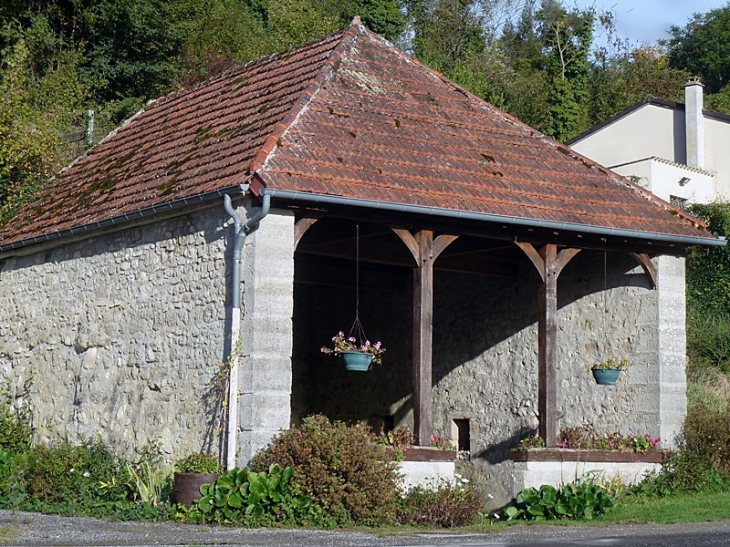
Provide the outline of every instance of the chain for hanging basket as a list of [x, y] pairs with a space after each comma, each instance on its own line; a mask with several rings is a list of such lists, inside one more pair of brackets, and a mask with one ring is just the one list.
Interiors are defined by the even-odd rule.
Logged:
[[359, 224], [356, 224], [356, 280], [355, 303], [355, 319], [347, 337], [354, 337], [359, 345], [363, 344], [368, 340], [365, 333], [359, 317], [360, 291], [360, 278], [359, 274], [360, 268], [359, 264], [360, 246], [360, 233]]

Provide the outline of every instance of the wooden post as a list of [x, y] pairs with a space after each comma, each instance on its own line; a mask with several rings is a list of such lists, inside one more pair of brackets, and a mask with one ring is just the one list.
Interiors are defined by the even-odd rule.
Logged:
[[413, 362], [412, 367], [413, 389], [414, 429], [416, 444], [422, 446], [429, 446], [432, 432], [431, 404], [432, 374], [432, 340], [433, 318], [433, 232], [426, 230], [421, 230], [415, 236], [420, 252], [420, 266], [414, 269], [413, 336]]
[[556, 324], [557, 304], [557, 280], [558, 276], [556, 271], [557, 249], [556, 244], [548, 244], [539, 251], [544, 265], [544, 280], [539, 284], [538, 293], [538, 393], [539, 433], [547, 447], [554, 447], [557, 440], [556, 400], [557, 396], [556, 362], [557, 330]]
[[536, 268], [541, 280], [538, 289], [538, 396], [539, 434], [545, 442], [547, 447], [555, 446], [557, 439], [557, 352], [557, 280], [562, 270], [581, 250], [576, 248], [565, 248], [558, 254], [556, 244], [547, 244], [538, 251], [529, 243], [514, 242], [520, 247]]
[[414, 258], [413, 317], [413, 356], [412, 371], [415, 444], [421, 446], [429, 446], [432, 433], [431, 393], [432, 389], [432, 345], [433, 323], [433, 282], [434, 278], [433, 267], [434, 262], [444, 249], [457, 238], [457, 236], [444, 234], [434, 239], [432, 230], [422, 230], [413, 235], [408, 230], [393, 228], [393, 230], [405, 244]]

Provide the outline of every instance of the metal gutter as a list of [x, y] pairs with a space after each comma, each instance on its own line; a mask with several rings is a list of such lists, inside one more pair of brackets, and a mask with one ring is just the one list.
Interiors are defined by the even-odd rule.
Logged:
[[[268, 213], [270, 208], [271, 195], [264, 195], [261, 208], [250, 218], [244, 224], [238, 212], [233, 208], [230, 195], [224, 194], [224, 208], [234, 222], [232, 279], [231, 284], [231, 321], [226, 337], [230, 339], [229, 372], [228, 415], [226, 447], [226, 469], [229, 471], [236, 467], [238, 416], [239, 373], [241, 352], [240, 344], [241, 332], [241, 281], [242, 251], [247, 235], [251, 233]], [[248, 185], [241, 185], [241, 191], [244, 195], [248, 189]]]
[[286, 200], [310, 203], [314, 205], [332, 205], [352, 207], [425, 216], [494, 223], [530, 228], [565, 231], [577, 234], [592, 234], [607, 237], [641, 239], [646, 241], [692, 245], [725, 246], [728, 242], [723, 238], [706, 238], [606, 227], [508, 216], [427, 206], [383, 202], [372, 200], [348, 198], [339, 196], [265, 188], [260, 192], [264, 196]]
[[14, 250], [40, 243], [56, 240], [68, 236], [93, 232], [106, 227], [122, 224], [138, 219], [163, 212], [174, 211], [195, 204], [212, 201], [224, 195], [240, 193], [248, 188], [248, 184], [241, 184], [176, 200], [117, 216], [111, 218], [45, 234], [24, 239], [19, 241], [6, 244], [0, 244], [0, 252]]

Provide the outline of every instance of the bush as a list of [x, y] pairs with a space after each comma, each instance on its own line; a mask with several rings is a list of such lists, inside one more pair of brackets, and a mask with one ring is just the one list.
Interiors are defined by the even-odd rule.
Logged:
[[361, 524], [374, 525], [393, 522], [398, 497], [396, 463], [385, 461], [385, 447], [374, 442], [374, 436], [367, 426], [360, 424], [349, 426], [341, 422], [331, 423], [325, 416], [315, 415], [304, 419], [301, 428], [284, 431], [275, 438], [270, 445], [255, 456], [250, 464], [254, 471], [265, 471], [274, 463], [283, 468], [291, 466], [295, 469], [292, 478], [292, 491], [299, 495], [305, 495], [316, 505], [320, 507], [339, 525], [347, 525], [350, 521]]
[[711, 467], [724, 477], [730, 478], [730, 412], [713, 411], [703, 404], [699, 404], [689, 410], [684, 426], [685, 448]]
[[428, 489], [421, 487], [417, 487], [409, 491], [401, 501], [397, 513], [398, 521], [402, 524], [436, 527], [452, 528], [466, 525], [474, 521], [485, 501], [483, 496], [471, 486], [467, 487], [462, 485], [439, 484], [435, 489]]
[[5, 381], [0, 388], [0, 451], [5, 451], [15, 454], [23, 452], [29, 448], [32, 440], [32, 428], [30, 422], [30, 418], [29, 414], [13, 411], [13, 404], [12, 385], [9, 381]]
[[684, 492], [705, 493], [718, 492], [730, 489], [730, 480], [725, 479], [716, 471], [696, 454], [687, 450], [682, 450], [668, 459], [660, 472], [647, 475], [643, 481], [630, 489], [629, 494], [635, 496], [662, 497]]
[[76, 446], [64, 444], [56, 448], [41, 446], [34, 447], [27, 453], [24, 474], [27, 493], [31, 499], [41, 504], [56, 505], [84, 505], [90, 501], [116, 502], [128, 499], [130, 495], [129, 485], [132, 479], [124, 462], [110, 451], [101, 441], [93, 444]]
[[[100, 441], [92, 444], [77, 446], [66, 444], [56, 447], [37, 446], [22, 454], [0, 451], [0, 507], [57, 514], [113, 518], [125, 520], [136, 519], [164, 519], [172, 516], [172, 506], [167, 502], [169, 489], [161, 478], [155, 493], [147, 489], [152, 483], [149, 474], [140, 473], [144, 469], [151, 471], [150, 462], [130, 463], [117, 456]], [[150, 496], [144, 500], [145, 492]]]

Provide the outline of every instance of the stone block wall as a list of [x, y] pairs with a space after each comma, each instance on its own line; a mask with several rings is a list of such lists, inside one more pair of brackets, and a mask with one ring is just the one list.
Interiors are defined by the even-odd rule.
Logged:
[[[232, 345], [225, 335], [230, 324], [231, 222], [221, 203], [180, 216], [100, 235], [64, 245], [27, 249], [24, 255], [0, 257], [0, 374], [20, 387], [31, 375], [35, 376], [25, 403], [33, 406], [37, 442], [83, 442], [100, 437], [121, 453], [130, 456], [150, 441], [160, 439], [165, 456], [172, 461], [192, 451], [222, 452], [222, 426], [226, 417], [216, 376]], [[275, 429], [288, 426], [289, 418], [293, 219], [273, 211], [247, 240], [242, 288], [258, 291], [256, 298], [244, 298], [241, 348], [244, 355], [240, 386], [240, 454], [244, 456], [267, 442]], [[244, 219], [250, 203], [238, 208]]]

